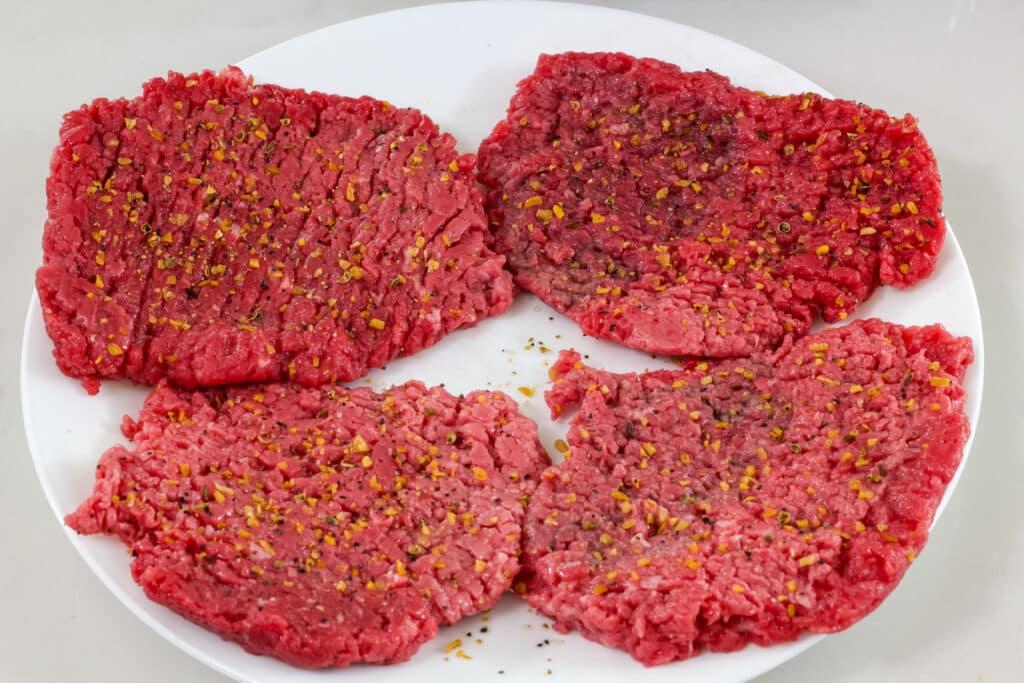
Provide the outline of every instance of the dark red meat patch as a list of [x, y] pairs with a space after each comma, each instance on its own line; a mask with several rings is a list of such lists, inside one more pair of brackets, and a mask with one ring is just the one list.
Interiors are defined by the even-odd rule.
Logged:
[[527, 511], [522, 582], [527, 600], [563, 628], [574, 628], [590, 639], [625, 650], [648, 666], [687, 658], [703, 650], [732, 651], [752, 642], [763, 645], [792, 640], [804, 631], [830, 632], [846, 628], [875, 608], [892, 590], [925, 543], [936, 507], [958, 466], [969, 429], [961, 380], [973, 354], [970, 339], [952, 337], [939, 326], [908, 328], [870, 319], [787, 343], [774, 354], [692, 364], [686, 370], [617, 375], [585, 367], [576, 353], [562, 353], [547, 399], [555, 414], [579, 406], [568, 437], [567, 460], [544, 473]]
[[931, 274], [945, 233], [938, 172], [932, 152], [912, 116], [897, 118], [864, 105], [807, 94], [772, 97], [734, 86], [713, 72], [686, 73], [667, 63], [619, 54], [566, 54], [541, 57], [534, 73], [520, 83], [503, 120], [479, 148], [479, 177], [489, 188], [487, 206], [498, 251], [506, 254], [517, 283], [578, 322], [585, 333], [657, 353], [736, 357], [777, 346], [785, 334], [805, 335], [818, 314], [830, 322], [846, 319], [880, 283], [906, 287]]
[[475, 392], [462, 399], [414, 381], [379, 394], [367, 388], [348, 389], [338, 385], [312, 389], [276, 384], [194, 393], [173, 389], [164, 381], [147, 399], [138, 422], [125, 419], [131, 447], [112, 447], [99, 462], [93, 494], [65, 521], [78, 532], [116, 534], [132, 550], [132, 575], [149, 597], [256, 654], [269, 654], [294, 665], [312, 668], [341, 667], [358, 662], [386, 663], [406, 660], [443, 625], [493, 606], [518, 572], [525, 499], [549, 461], [538, 441], [535, 423], [518, 413], [516, 403], [501, 392]]
[[488, 250], [481, 194], [475, 187], [473, 157], [457, 155], [454, 140], [418, 111], [367, 98], [353, 99], [253, 83], [237, 69], [151, 80], [136, 100], [98, 101], [66, 115], [47, 184], [48, 214], [43, 241], [44, 261], [35, 280], [58, 365], [65, 374], [90, 380], [123, 377], [151, 385], [165, 376], [185, 388], [288, 378], [307, 386], [354, 379], [400, 355], [414, 354], [452, 331], [504, 310], [512, 299], [512, 284], [501, 257]]

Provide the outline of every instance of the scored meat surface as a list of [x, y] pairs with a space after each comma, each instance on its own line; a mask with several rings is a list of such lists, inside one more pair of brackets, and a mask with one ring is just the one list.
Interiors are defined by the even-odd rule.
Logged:
[[939, 326], [907, 328], [870, 319], [789, 342], [772, 354], [757, 354], [749, 359], [692, 363], [684, 370], [619, 375], [586, 367], [575, 352], [563, 352], [553, 371], [554, 383], [546, 397], [554, 415], [578, 406], [569, 434], [566, 461], [545, 471], [527, 510], [521, 590], [530, 604], [565, 628], [612, 647], [622, 648], [648, 666], [688, 658], [702, 651], [733, 651], [751, 642], [763, 645], [793, 640], [802, 632], [832, 632], [848, 627], [874, 609], [890, 593], [925, 543], [934, 513], [959, 464], [969, 429], [961, 380], [973, 354], [970, 339], [952, 337]]
[[490, 251], [480, 191], [475, 186], [472, 155], [457, 155], [454, 140], [421, 112], [365, 97], [354, 99], [254, 83], [235, 68], [218, 73], [174, 74], [147, 82], [140, 97], [130, 100], [98, 100], [66, 115], [47, 181], [48, 213], [43, 240], [44, 262], [35, 280], [59, 369], [95, 390], [99, 379], [125, 377], [147, 385], [166, 377], [184, 387], [289, 379], [307, 386], [357, 378], [397, 357], [431, 346], [447, 333], [503, 311], [512, 302], [512, 284], [501, 257]]
[[193, 393], [161, 383], [147, 400], [137, 422], [126, 418], [125, 431], [133, 443], [108, 449], [98, 464], [94, 492], [65, 521], [78, 532], [115, 534], [132, 550], [131, 574], [150, 598], [256, 654], [269, 654], [291, 664], [310, 668], [343, 667], [357, 662], [388, 663], [406, 660], [443, 625], [493, 606], [518, 572], [525, 500], [549, 460], [537, 438], [536, 424], [520, 414], [514, 401], [500, 392], [474, 392], [463, 398], [413, 381], [381, 393], [337, 385], [311, 389], [278, 383]]
[[518, 284], [579, 323], [584, 333], [652, 352], [709, 357], [738, 357], [776, 347], [786, 334], [805, 335], [818, 315], [830, 322], [846, 319], [881, 283], [906, 288], [931, 274], [945, 234], [939, 177], [933, 153], [912, 116], [898, 118], [860, 104], [808, 94], [772, 97], [736, 86], [713, 72], [683, 72], [671, 64], [618, 53], [541, 55], [534, 73], [520, 83], [505, 118], [479, 148], [479, 178], [488, 187], [487, 208], [497, 250], [505, 255]]

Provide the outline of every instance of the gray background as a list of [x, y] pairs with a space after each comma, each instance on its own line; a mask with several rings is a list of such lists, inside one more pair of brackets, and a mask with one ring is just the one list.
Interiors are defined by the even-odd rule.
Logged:
[[[981, 420], [973, 454], [956, 493], [925, 550], [897, 591], [871, 617], [758, 680], [768, 683], [796, 681], [1024, 681], [1024, 572], [1024, 536], [1018, 522], [1024, 475], [1020, 408], [1024, 377], [1019, 358], [1024, 317], [1024, 279], [1019, 262], [1024, 252], [1024, 233], [1019, 226], [1024, 137], [1021, 132], [1024, 5], [1009, 1], [939, 0], [935, 2], [704, 2], [597, 2], [681, 21], [740, 42], [792, 67], [833, 92], [899, 113], [910, 111], [918, 115], [940, 162], [946, 195], [945, 206], [975, 278], [984, 321], [988, 368]], [[234, 63], [261, 49], [313, 29], [369, 13], [424, 3], [406, 2], [209, 2], [177, 0], [170, 2], [0, 2], [0, 154], [0, 181], [2, 245], [0, 427], [4, 448], [0, 504], [0, 681], [124, 680], [222, 682], [227, 680], [186, 656], [148, 630], [101, 585], [67, 543], [36, 482], [22, 429], [17, 372], [24, 316], [40, 254], [39, 243], [45, 207], [44, 178], [62, 113], [97, 96], [135, 95], [142, 81], [171, 69], [186, 71]]]

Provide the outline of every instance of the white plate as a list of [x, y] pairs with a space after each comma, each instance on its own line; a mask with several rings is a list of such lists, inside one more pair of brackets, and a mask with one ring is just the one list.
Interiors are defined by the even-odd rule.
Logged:
[[[503, 115], [517, 80], [531, 72], [539, 52], [619, 50], [675, 63], [686, 69], [712, 69], [730, 76], [736, 83], [770, 92], [826, 91], [793, 71], [749, 49], [689, 27], [633, 13], [577, 5], [495, 2], [491, 3], [438, 5], [376, 15], [337, 25], [282, 43], [238, 64], [259, 81], [351, 95], [368, 94], [401, 105], [418, 106], [458, 138], [462, 150], [470, 153]], [[641, 674], [646, 681], [730, 682], [747, 680], [791, 658], [819, 640], [820, 635], [769, 648], [752, 646], [729, 655], [705, 654], [688, 661], [646, 670], [623, 653], [596, 645], [575, 634], [557, 635], [520, 600], [507, 596], [489, 616], [487, 634], [480, 634], [483, 616], [466, 619], [423, 646], [415, 658], [403, 665], [314, 673], [291, 668], [271, 658], [252, 656], [146, 599], [129, 575], [129, 559], [119, 541], [108, 537], [80, 537], [69, 531], [70, 541], [107, 587], [148, 625], [184, 651], [236, 680], [265, 682], [342, 681], [368, 676], [377, 681], [531, 681], [550, 673], [598, 683]], [[521, 401], [524, 412], [537, 421], [543, 441], [549, 447], [567, 428], [549, 421], [542, 399], [548, 367], [558, 349], [572, 346], [589, 355], [591, 363], [615, 371], [667, 367], [665, 360], [581, 336], [576, 325], [524, 294], [507, 314], [451, 336], [432, 349], [373, 373], [368, 381], [378, 388], [413, 378], [446, 385], [455, 392], [487, 387], [504, 389]], [[39, 478], [54, 512], [63, 519], [91, 490], [95, 465], [102, 450], [121, 440], [118, 427], [123, 413], [136, 414], [147, 391], [124, 383], [104, 383], [99, 396], [91, 397], [55, 368], [37, 300], [33, 297], [26, 320], [22, 361], [22, 400], [26, 432]], [[952, 333], [973, 337], [977, 359], [965, 379], [971, 428], [976, 427], [982, 387], [982, 335], [979, 312], [969, 272], [957, 242], [950, 233], [933, 278], [908, 291], [880, 290], [859, 312], [859, 317], [875, 316], [905, 324], [942, 322]], [[460, 636], [471, 661], [444, 654], [445, 645]], [[532, 399], [518, 391], [519, 386], [537, 391]]]

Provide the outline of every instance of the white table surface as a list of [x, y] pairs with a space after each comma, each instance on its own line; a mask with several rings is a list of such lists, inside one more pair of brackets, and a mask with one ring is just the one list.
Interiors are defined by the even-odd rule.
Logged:
[[[945, 207], [973, 272], [984, 319], [988, 374], [977, 440], [961, 483], [923, 554], [894, 593], [872, 616], [758, 680], [762, 682], [1024, 681], [1024, 532], [1019, 511], [1024, 482], [1021, 339], [1024, 333], [1024, 229], [1020, 199], [1024, 194], [1024, 87], [1024, 5], [1010, 0], [941, 0], [899, 3], [882, 0], [750, 2], [704, 0], [700, 2], [601, 2], [684, 22], [740, 42], [786, 64], [838, 94], [898, 113], [915, 112], [936, 153], [944, 181]], [[244, 2], [30, 2], [0, 1], [0, 180], [2, 247], [0, 431], [4, 446], [0, 492], [3, 550], [0, 554], [0, 682], [141, 680], [159, 682], [225, 683], [226, 679], [175, 649], [143, 625], [102, 586], [72, 549], [45, 501], [30, 460], [21, 424], [17, 369], [23, 320], [37, 264], [45, 205], [44, 180], [62, 113], [96, 97], [134, 95], [144, 80], [167, 71], [220, 67], [303, 32], [361, 15], [421, 3], [248, 0]]]

